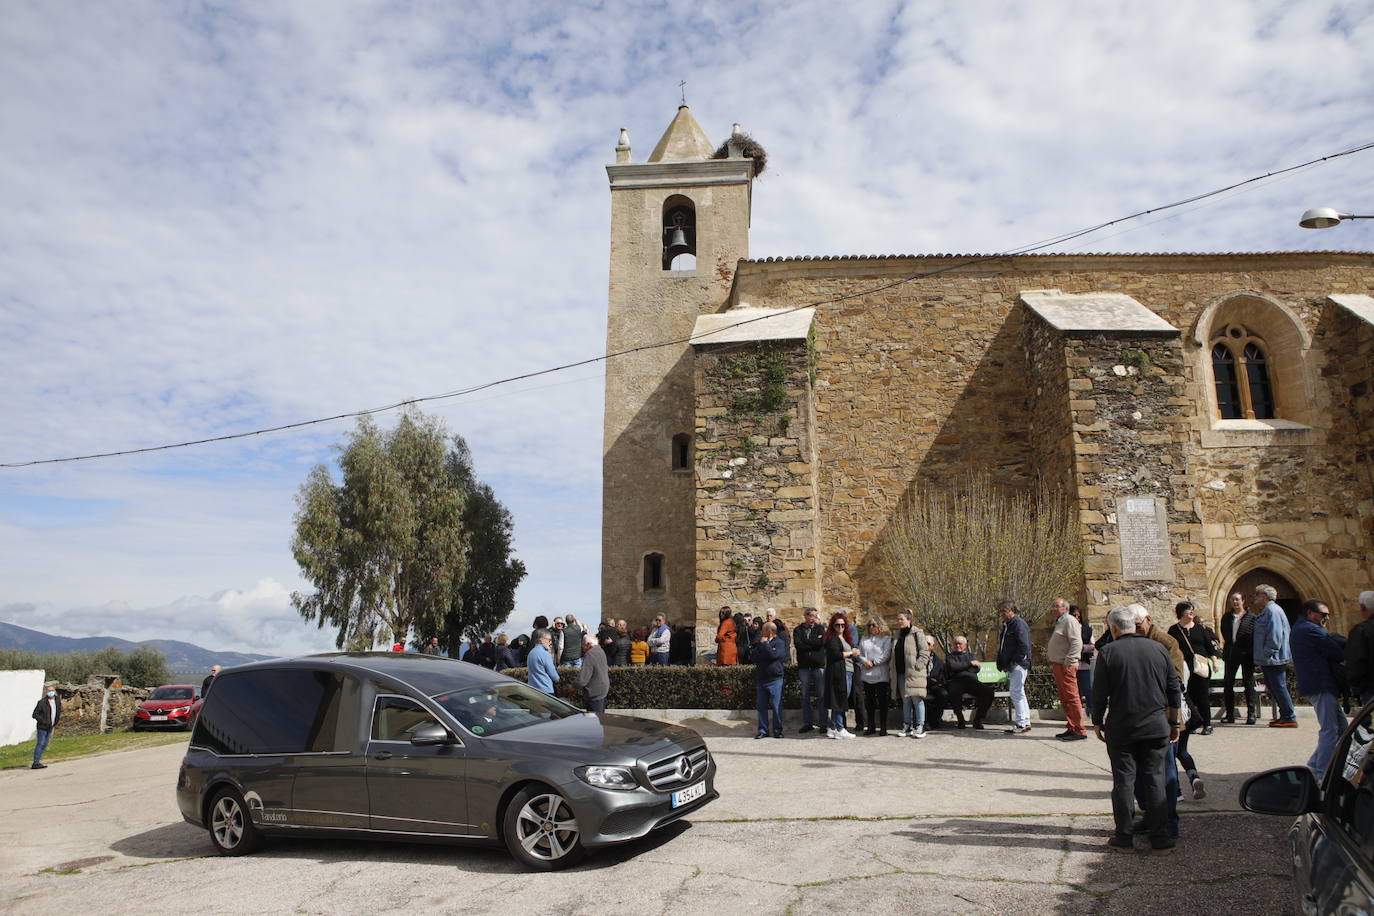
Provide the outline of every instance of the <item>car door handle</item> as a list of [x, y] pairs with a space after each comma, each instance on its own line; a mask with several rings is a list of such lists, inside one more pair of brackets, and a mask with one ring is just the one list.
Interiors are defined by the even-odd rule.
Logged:
[[380, 751], [374, 755], [374, 759], [381, 760], [387, 760], [392, 758], [393, 754], [389, 751]]

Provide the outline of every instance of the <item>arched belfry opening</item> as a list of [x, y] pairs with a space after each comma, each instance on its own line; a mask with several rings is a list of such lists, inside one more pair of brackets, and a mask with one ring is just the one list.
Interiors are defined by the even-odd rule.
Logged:
[[690, 199], [682, 195], [672, 195], [664, 203], [662, 213], [662, 270], [690, 270], [696, 267], [697, 238], [695, 206]]

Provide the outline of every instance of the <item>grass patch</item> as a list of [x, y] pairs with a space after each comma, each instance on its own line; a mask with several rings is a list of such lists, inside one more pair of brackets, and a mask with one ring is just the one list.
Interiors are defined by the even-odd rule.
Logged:
[[[45, 763], [118, 751], [137, 749], [187, 741], [189, 736], [184, 732], [135, 732], [125, 729], [102, 734], [53, 737], [42, 758]], [[36, 741], [32, 740], [23, 743], [0, 748], [0, 769], [27, 767], [31, 764]]]

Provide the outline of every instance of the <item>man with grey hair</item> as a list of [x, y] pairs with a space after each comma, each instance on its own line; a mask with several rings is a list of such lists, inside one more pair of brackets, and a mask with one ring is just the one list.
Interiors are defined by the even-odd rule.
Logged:
[[1051, 613], [1055, 621], [1046, 650], [1046, 657], [1050, 660], [1060, 701], [1066, 720], [1066, 730], [1055, 737], [1068, 742], [1087, 738], [1083, 720], [1083, 707], [1078, 688], [1077, 668], [1082, 652], [1081, 622], [1070, 614], [1068, 601], [1060, 596], [1051, 601]]
[[1113, 776], [1112, 801], [1115, 831], [1107, 844], [1114, 849], [1129, 850], [1134, 847], [1132, 818], [1138, 783], [1152, 850], [1166, 853], [1173, 850], [1176, 842], [1168, 833], [1164, 763], [1179, 735], [1183, 699], [1180, 678], [1163, 645], [1137, 632], [1137, 615], [1145, 608], [1135, 605], [1113, 608], [1106, 618], [1114, 639], [1098, 652], [1092, 690], [1092, 715], [1096, 737], [1106, 743]]
[[1358, 597], [1358, 606], [1362, 619], [1350, 630], [1345, 652], [1349, 688], [1358, 695], [1362, 705], [1374, 697], [1374, 591], [1362, 591]]
[[608, 664], [604, 651], [600, 646], [597, 636], [587, 630], [582, 634], [583, 646], [583, 653], [577, 682], [579, 686], [586, 688], [588, 699], [587, 711], [591, 713], [604, 713], [609, 689]]
[[1256, 587], [1253, 594], [1254, 605], [1262, 608], [1257, 617], [1254, 632], [1254, 658], [1261, 667], [1269, 696], [1278, 706], [1278, 718], [1269, 723], [1271, 727], [1298, 728], [1295, 709], [1287, 685], [1287, 666], [1291, 660], [1290, 639], [1290, 626], [1286, 613], [1276, 602], [1277, 592], [1271, 585], [1263, 584]]

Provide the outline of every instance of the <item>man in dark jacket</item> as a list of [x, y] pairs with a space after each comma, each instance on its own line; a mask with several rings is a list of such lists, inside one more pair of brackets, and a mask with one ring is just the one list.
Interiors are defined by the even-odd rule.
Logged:
[[785, 649], [788, 653], [785, 657], [785, 661], [790, 658], [791, 644], [791, 637], [785, 623], [777, 615], [775, 608], [768, 608], [765, 613], [765, 622], [770, 622], [774, 624], [777, 636], [783, 641]]
[[1240, 674], [1247, 707], [1247, 724], [1256, 724], [1259, 708], [1259, 701], [1254, 679], [1253, 634], [1255, 619], [1254, 615], [1247, 612], [1244, 596], [1237, 592], [1228, 596], [1227, 609], [1221, 620], [1222, 655], [1224, 663], [1224, 697], [1225, 713], [1220, 722], [1233, 724], [1236, 719], [1236, 709], [1234, 685], [1236, 673]]
[[1122, 850], [1133, 849], [1133, 815], [1138, 775], [1143, 777], [1143, 807], [1152, 849], [1169, 852], [1177, 844], [1168, 831], [1164, 776], [1164, 762], [1178, 738], [1182, 704], [1182, 690], [1179, 675], [1163, 645], [1136, 632], [1138, 606], [1116, 607], [1107, 616], [1114, 640], [1099, 649], [1093, 681], [1093, 720], [1095, 735], [1106, 744], [1113, 775], [1112, 804], [1116, 830], [1107, 845]]
[[573, 614], [567, 614], [566, 619], [563, 644], [557, 663], [564, 666], [580, 667], [584, 649], [583, 635], [585, 631]]
[[[756, 738], [770, 737], [783, 739], [781, 706], [784, 662], [786, 658], [786, 646], [777, 633], [775, 624], [768, 622], [763, 624], [759, 641], [753, 647], [751, 661], [755, 666], [756, 688], [756, 707], [758, 719]], [[772, 719], [770, 724], [769, 718], [770, 710]]]
[[583, 653], [578, 674], [578, 685], [586, 688], [588, 696], [588, 711], [592, 713], [605, 713], [609, 684], [607, 659], [595, 636], [589, 632], [584, 632], [582, 637], [583, 641]]
[[1345, 656], [1349, 688], [1358, 696], [1362, 706], [1374, 697], [1374, 591], [1364, 591], [1359, 594], [1358, 605], [1363, 619], [1350, 630], [1345, 651]]
[[813, 731], [815, 720], [812, 705], [812, 697], [816, 699], [821, 723], [828, 723], [824, 684], [825, 654], [824, 646], [825, 628], [820, 622], [818, 609], [809, 606], [804, 613], [804, 622], [795, 628], [793, 639], [796, 653], [801, 693], [803, 725], [799, 733], [807, 733]]
[[47, 768], [40, 760], [49, 743], [52, 733], [62, 714], [62, 706], [54, 684], [45, 684], [42, 694], [33, 711], [32, 716], [36, 723], [37, 731], [37, 741], [35, 746], [31, 768], [36, 769]]
[[694, 639], [694, 628], [686, 623], [673, 628], [670, 637], [669, 664], [677, 666], [692, 666], [695, 660]]
[[1331, 669], [1343, 661], [1343, 652], [1324, 628], [1330, 615], [1328, 605], [1311, 599], [1303, 604], [1302, 614], [1291, 630], [1290, 643], [1299, 693], [1309, 701], [1318, 719], [1319, 731], [1317, 746], [1307, 763], [1321, 781], [1347, 724], [1347, 719], [1340, 705], [1341, 692]]
[[959, 729], [966, 728], [962, 705], [964, 697], [970, 695], [975, 698], [975, 708], [972, 723], [974, 729], [980, 730], [984, 728], [983, 722], [994, 699], [994, 690], [992, 685], [979, 682], [978, 675], [981, 664], [973, 652], [969, 651], [966, 636], [957, 636], [954, 641], [954, 650], [944, 659], [944, 665], [950, 704], [954, 709]]
[[603, 621], [596, 634], [597, 641], [606, 657], [608, 663], [613, 663], [615, 651], [615, 644], [616, 630], [614, 620], [608, 618]]
[[1031, 643], [1029, 627], [1012, 602], [1004, 601], [997, 605], [997, 610], [1002, 620], [996, 663], [998, 669], [1008, 675], [1008, 685], [1011, 708], [1011, 728], [1007, 729], [1007, 734], [1018, 735], [1029, 733], [1031, 729], [1029, 705], [1025, 693], [1025, 682], [1031, 666]]

